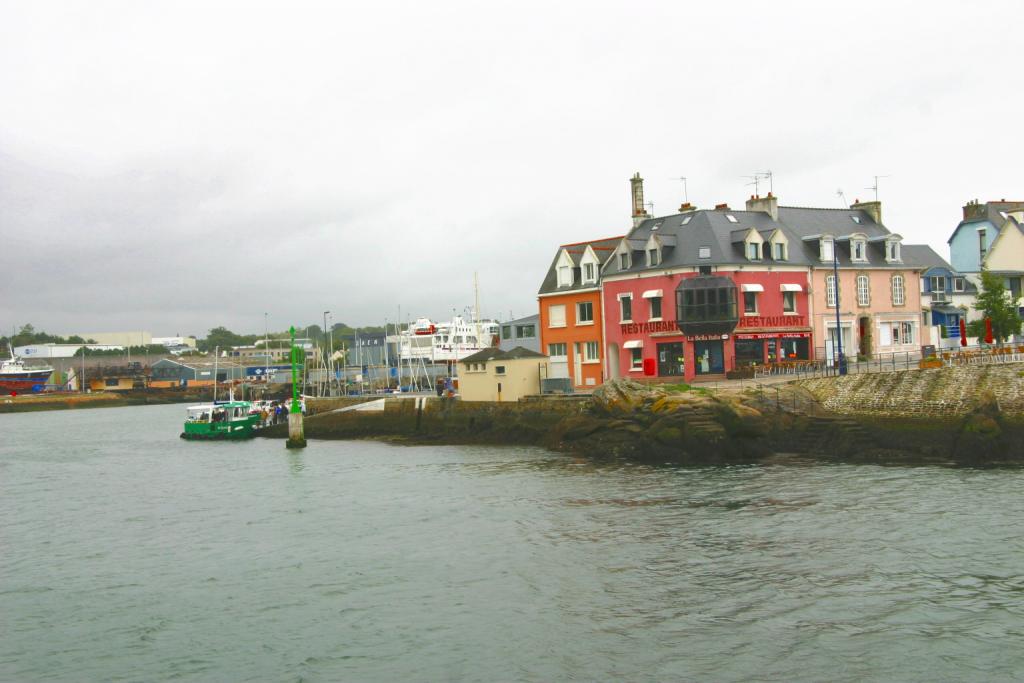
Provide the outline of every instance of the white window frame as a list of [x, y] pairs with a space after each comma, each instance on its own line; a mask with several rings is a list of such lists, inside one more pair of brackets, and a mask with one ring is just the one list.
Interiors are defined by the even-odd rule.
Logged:
[[833, 237], [822, 237], [820, 243], [820, 260], [823, 262], [832, 262], [834, 258], [835, 243]]
[[[631, 293], [626, 293], [628, 294], [618, 294], [619, 304], [620, 322], [632, 322], [632, 301], [633, 297]], [[623, 300], [629, 300], [630, 314], [629, 318], [624, 316]]]
[[600, 363], [600, 343], [597, 341], [588, 341], [584, 343], [583, 363]]
[[861, 239], [853, 239], [851, 242], [851, 261], [853, 262], [860, 263], [867, 262], [867, 245], [865, 240]]
[[631, 258], [629, 253], [625, 252], [621, 252], [619, 255], [619, 266], [620, 270], [628, 270], [631, 266]]
[[660, 251], [657, 247], [653, 247], [647, 250], [647, 263], [648, 267], [652, 267], [656, 266], [660, 264]]
[[643, 348], [630, 348], [630, 371], [643, 370]]
[[[929, 286], [929, 292], [940, 292], [944, 293], [946, 290], [946, 276], [928, 276]], [[936, 287], [936, 284], [941, 284], [941, 287]]]
[[[758, 316], [758, 292], [754, 291], [742, 291], [743, 299], [743, 305], [744, 315], [751, 316]], [[747, 311], [747, 304], [748, 296], [751, 297], [753, 304], [753, 311]]]
[[961, 277], [953, 277], [952, 287], [952, 291], [956, 293], [961, 293], [966, 291], [966, 283], [965, 278]]
[[582, 263], [583, 271], [582, 279], [584, 283], [592, 283], [596, 281], [596, 274], [595, 264], [591, 262]]
[[[582, 301], [576, 303], [575, 309], [576, 311], [576, 315], [575, 324], [578, 326], [585, 325], [587, 326], [594, 325], [594, 304], [590, 301]], [[584, 306], [590, 306], [590, 316], [589, 320], [582, 320], [581, 312]]]
[[571, 287], [573, 284], [573, 270], [572, 266], [564, 265], [559, 265], [557, 268], [557, 287]]
[[826, 306], [829, 308], [837, 308], [837, 286], [835, 275], [831, 274], [825, 275], [825, 290]]
[[[797, 299], [795, 291], [782, 291], [783, 307], [783, 314], [793, 315], [797, 314]], [[791, 306], [787, 306], [787, 299], [791, 302]]]
[[774, 260], [780, 261], [784, 261], [788, 260], [787, 247], [786, 243], [780, 241], [772, 243], [772, 256]]
[[[664, 311], [662, 297], [658, 296], [659, 297], [651, 297], [647, 299], [649, 304], [649, 320], [654, 321], [661, 321]], [[658, 315], [654, 315], [655, 300], [657, 303], [658, 309]]]
[[[568, 344], [564, 342], [548, 343], [548, 354], [550, 359], [566, 359], [568, 356]], [[559, 354], [555, 351], [562, 351], [563, 353]]]
[[870, 277], [865, 274], [859, 274], [856, 278], [856, 282], [857, 302], [859, 306], [870, 306]]
[[565, 304], [554, 304], [548, 306], [548, 328], [563, 328], [567, 326], [566, 321], [566, 308]]
[[902, 306], [906, 303], [905, 280], [903, 274], [894, 274], [891, 278], [891, 297], [892, 305], [897, 306]]
[[761, 254], [762, 248], [760, 243], [753, 241], [748, 241], [746, 244], [747, 252], [746, 256], [748, 261], [757, 261], [761, 260]]

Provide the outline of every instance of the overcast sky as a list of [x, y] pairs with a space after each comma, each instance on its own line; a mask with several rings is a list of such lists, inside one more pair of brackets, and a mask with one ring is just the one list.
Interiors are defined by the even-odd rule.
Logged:
[[338, 322], [366, 325], [422, 316], [444, 319], [473, 305], [473, 271], [477, 272], [483, 314], [503, 318], [536, 312], [536, 292], [559, 244], [621, 234], [630, 228], [629, 176], [639, 170], [656, 214], [673, 213], [683, 198], [679, 176], [687, 176], [690, 201], [705, 209], [723, 201], [740, 208], [753, 189], [744, 176], [770, 169], [782, 205], [835, 207], [874, 194], [867, 188], [879, 174], [884, 223], [911, 243], [927, 242], [948, 259], [947, 240], [967, 199], [1024, 199], [1020, 30], [1024, 7], [1019, 1], [975, 3], [408, 2], [394, 3], [29, 2], [1, 0], [0, 13], [0, 329], [29, 323], [52, 332], [147, 330], [156, 335], [198, 334], [220, 324], [241, 332], [263, 332], [265, 312], [272, 330], [321, 321], [324, 309]]

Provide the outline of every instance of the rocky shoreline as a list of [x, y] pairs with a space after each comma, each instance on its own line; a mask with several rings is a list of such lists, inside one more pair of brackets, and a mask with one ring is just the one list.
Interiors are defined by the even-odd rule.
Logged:
[[[1003, 413], [994, 397], [982, 395], [965, 415], [928, 417], [858, 416], [828, 411], [813, 393], [795, 384], [730, 392], [715, 392], [687, 386], [645, 385], [618, 379], [602, 386], [589, 398], [543, 398], [515, 403], [472, 403], [440, 399], [386, 399], [383, 411], [328, 412], [308, 417], [305, 430], [308, 439], [379, 439], [408, 444], [446, 443], [453, 444], [535, 445], [588, 457], [620, 457], [638, 461], [689, 464], [734, 464], [771, 461], [783, 454], [795, 454], [832, 462], [917, 465], [924, 464], [969, 466], [1024, 465], [1024, 418]], [[270, 428], [263, 435], [284, 438], [284, 428]]]

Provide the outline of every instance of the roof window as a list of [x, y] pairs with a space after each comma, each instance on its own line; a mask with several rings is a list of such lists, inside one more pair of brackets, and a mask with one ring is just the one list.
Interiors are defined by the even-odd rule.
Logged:
[[861, 221], [860, 217], [855, 215], [851, 215], [850, 217], [853, 222], [857, 224], [861, 224]]
[[726, 214], [726, 217], [729, 222], [733, 223], [737, 223], [739, 222], [737, 218], [733, 215], [730, 214]]
[[699, 259], [709, 259], [711, 256], [710, 251], [710, 247], [699, 247], [698, 254]]
[[680, 223], [680, 225], [687, 225], [693, 217], [688, 215], [688, 216], [683, 217]]
[[656, 231], [661, 227], [661, 223], [657, 223], [651, 228], [652, 232]]

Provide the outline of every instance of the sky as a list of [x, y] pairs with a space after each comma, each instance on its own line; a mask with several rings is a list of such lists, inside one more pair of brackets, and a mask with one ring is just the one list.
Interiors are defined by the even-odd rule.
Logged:
[[1024, 21], [1022, 2], [797, 2], [330, 2], [0, 2], [0, 331], [31, 324], [52, 333], [146, 330], [157, 336], [204, 334], [216, 325], [249, 334], [323, 322], [373, 326], [425, 316], [438, 320], [472, 309], [476, 272], [482, 315], [508, 320], [537, 312], [536, 292], [560, 244], [625, 234], [631, 226], [629, 177], [639, 171], [655, 215], [674, 213], [684, 196], [703, 209], [724, 202], [737, 209], [754, 190], [747, 176], [770, 169], [781, 205], [836, 207], [872, 196], [877, 175], [884, 223], [908, 243], [927, 243], [948, 259], [947, 241], [967, 200], [1023, 199], [1021, 51], [1014, 29]]

